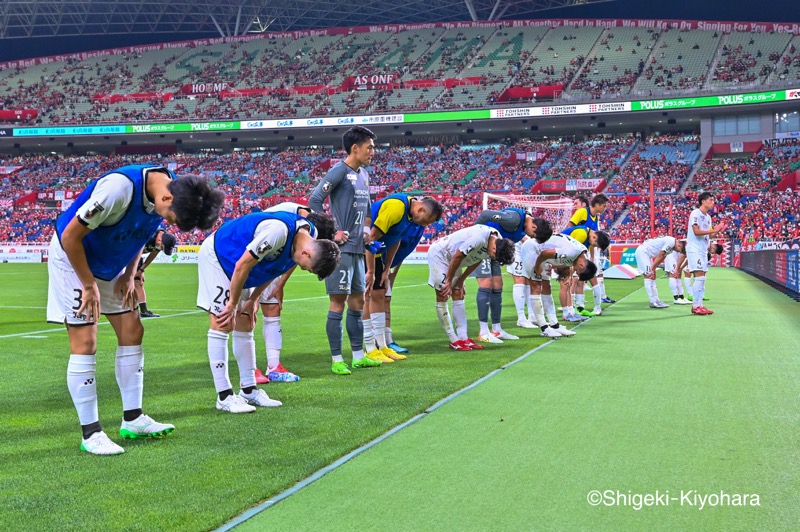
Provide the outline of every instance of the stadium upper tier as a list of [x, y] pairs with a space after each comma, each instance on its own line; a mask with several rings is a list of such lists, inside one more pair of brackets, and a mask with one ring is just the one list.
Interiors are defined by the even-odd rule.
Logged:
[[678, 25], [653, 23], [648, 27], [606, 27], [596, 21], [590, 25], [529, 26], [506, 24], [433, 24], [420, 28], [351, 28], [269, 35], [251, 40], [221, 40], [148, 46], [0, 65], [0, 110], [37, 110], [38, 116], [20, 122], [47, 124], [90, 124], [192, 120], [236, 120], [483, 107], [554, 97], [562, 100], [619, 98], [627, 94], [646, 97], [652, 94], [689, 92], [800, 81], [800, 37], [785, 31], [732, 31], [734, 27], [722, 29], [678, 29]]
[[[481, 208], [482, 192], [528, 194], [555, 179], [584, 179], [594, 190], [585, 189], [587, 195], [604, 190], [612, 201], [601, 222], [617, 240], [638, 239], [649, 225], [648, 197], [650, 176], [657, 194], [656, 224], [660, 231], [669, 228], [669, 204], [673, 204], [673, 220], [685, 220], [684, 213], [699, 190], [716, 191], [725, 201], [737, 229], [728, 236], [751, 237], [757, 229], [764, 238], [800, 231], [800, 207], [797, 192], [775, 192], [780, 177], [800, 168], [800, 149], [793, 146], [767, 148], [740, 158], [709, 159], [700, 163], [696, 135], [664, 135], [637, 139], [630, 137], [608, 140], [599, 137], [576, 143], [563, 140], [513, 145], [398, 147], [378, 151], [369, 170], [372, 192], [380, 196], [397, 191], [431, 194], [444, 201], [447, 208], [445, 221], [428, 229], [428, 239], [471, 224]], [[214, 154], [180, 154], [151, 158], [152, 162], [174, 167], [178, 174], [201, 174], [209, 177], [227, 196], [221, 222], [284, 201], [306, 201], [314, 186], [341, 154], [331, 149], [297, 148], [279, 151]], [[64, 194], [65, 199], [76, 196], [93, 179], [122, 165], [145, 162], [145, 158], [129, 156], [77, 156], [25, 155], [0, 161], [0, 216], [0, 241], [45, 242], [52, 236], [53, 223], [59, 212], [57, 194]], [[204, 234], [180, 234], [179, 242], [201, 242]], [[772, 196], [782, 198], [775, 208], [763, 209]]]

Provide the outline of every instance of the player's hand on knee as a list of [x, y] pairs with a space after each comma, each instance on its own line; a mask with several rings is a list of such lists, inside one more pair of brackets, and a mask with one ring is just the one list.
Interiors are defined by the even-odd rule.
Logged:
[[217, 323], [220, 328], [229, 333], [233, 326], [236, 313], [235, 308], [228, 303], [220, 313], [216, 317]]
[[81, 294], [81, 304], [75, 313], [76, 317], [84, 316], [87, 321], [99, 322], [100, 310], [100, 297], [99, 290], [96, 283], [93, 282], [92, 284], [84, 287]]
[[126, 278], [124, 275], [119, 278], [115, 286], [115, 291], [121, 295], [123, 306], [132, 311], [136, 309], [137, 303], [137, 299], [134, 279], [131, 277]]

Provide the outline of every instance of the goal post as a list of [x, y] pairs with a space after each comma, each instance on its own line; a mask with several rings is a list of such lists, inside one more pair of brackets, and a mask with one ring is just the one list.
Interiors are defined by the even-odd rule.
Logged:
[[483, 193], [483, 209], [501, 210], [505, 208], [515, 207], [527, 210], [536, 218], [543, 218], [549, 221], [554, 232], [558, 232], [566, 228], [573, 211], [573, 199], [557, 196]]

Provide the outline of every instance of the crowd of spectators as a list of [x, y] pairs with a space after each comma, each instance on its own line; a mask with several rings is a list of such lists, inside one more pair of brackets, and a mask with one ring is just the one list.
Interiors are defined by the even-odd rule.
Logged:
[[[579, 144], [563, 141], [513, 145], [398, 147], [379, 150], [370, 169], [372, 192], [379, 197], [398, 191], [431, 194], [442, 200], [448, 208], [445, 221], [427, 231], [428, 239], [468, 225], [480, 211], [483, 192], [528, 194], [540, 177], [542, 157], [546, 161], [563, 154], [559, 163], [547, 173], [577, 171], [583, 166], [591, 176], [603, 176], [609, 160], [618, 165], [617, 159], [635, 144], [631, 138], [601, 142], [597, 139]], [[155, 156], [151, 159], [176, 169], [178, 173], [206, 174], [228, 197], [220, 223], [282, 201], [304, 201], [315, 184], [341, 155], [331, 148], [296, 148], [279, 151], [238, 151], [227, 154], [208, 153]], [[800, 165], [799, 151], [791, 147], [764, 148], [757, 156], [732, 162], [715, 162], [723, 168], [717, 173], [706, 171], [694, 188], [716, 190], [721, 199], [716, 217], [731, 221], [731, 237], [759, 235], [762, 239], [795, 234], [798, 228], [798, 192], [774, 193], [774, 175]], [[141, 157], [117, 155], [70, 156], [28, 155], [0, 160], [1, 167], [20, 167], [13, 173], [0, 176], [0, 241], [49, 241], [60, 204], [52, 198], [13, 207], [16, 200], [29, 194], [59, 190], [78, 192], [93, 178], [119, 166], [144, 162]], [[616, 240], [640, 240], [643, 228], [649, 228], [649, 203], [636, 173], [641, 165], [650, 165], [643, 172], [657, 172], [661, 189], [656, 202], [656, 233], [668, 232], [671, 211], [674, 231], [680, 230], [694, 204], [695, 190], [684, 199], [673, 192], [685, 175], [676, 175], [673, 181], [663, 179], [680, 164], [662, 166], [662, 161], [633, 159], [606, 191], [612, 199], [600, 223], [608, 229], [626, 212], [624, 219], [611, 233]], [[667, 135], [647, 138], [641, 146], [687, 146], [697, 138]], [[755, 173], [748, 182], [765, 184], [747, 189], [730, 187], [730, 174]], [[179, 243], [197, 243], [205, 237], [199, 233], [177, 235]], [[762, 170], [770, 179], [757, 179]], [[734, 192], [748, 193], [741, 200]], [[516, 157], [525, 152], [526, 158]]]
[[610, 140], [597, 139], [576, 144], [569, 148], [552, 168], [547, 171], [546, 178], [551, 179], [609, 179], [618, 173], [621, 165], [631, 152], [636, 143], [634, 137], [623, 137]]
[[761, 52], [757, 51], [756, 56], [744, 50], [742, 44], [732, 49], [724, 44], [721, 54], [721, 58], [714, 71], [712, 79], [715, 81], [721, 81], [727, 83], [748, 83], [753, 82], [760, 78], [764, 78], [770, 74], [771, 70], [770, 66], [765, 65], [757, 72], [754, 70], [758, 63], [757, 59], [761, 57]]
[[[654, 192], [674, 194], [678, 191], [691, 172], [695, 160], [686, 158], [686, 152], [697, 151], [698, 137], [691, 135], [659, 135], [646, 138], [639, 146], [616, 177], [612, 179], [606, 192], [615, 193], [623, 193], [629, 195], [649, 195], [650, 179], [652, 176]], [[655, 146], [663, 148], [657, 152], [652, 152], [648, 149]]]
[[800, 168], [800, 150], [792, 146], [771, 148], [764, 146], [759, 152], [741, 157], [728, 157], [720, 159], [711, 159], [704, 161], [703, 165], [693, 177], [689, 190], [704, 190], [722, 194], [741, 193], [755, 193], [771, 189], [781, 181], [785, 174], [792, 170]]

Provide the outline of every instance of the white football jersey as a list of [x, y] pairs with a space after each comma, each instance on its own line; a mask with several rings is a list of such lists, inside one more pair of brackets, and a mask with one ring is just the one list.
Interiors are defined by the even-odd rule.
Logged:
[[553, 249], [557, 252], [555, 259], [549, 259], [544, 262], [546, 264], [551, 264], [555, 266], [571, 266], [578, 257], [582, 254], [587, 254], [588, 259], [588, 249], [582, 244], [571, 236], [558, 233], [555, 234], [543, 244], [539, 244], [541, 251]]
[[693, 230], [693, 226], [697, 225], [700, 230], [706, 231], [711, 229], [711, 219], [710, 215], [704, 213], [698, 208], [692, 211], [689, 217], [686, 241], [687, 239], [686, 251], [694, 253], [707, 253], [710, 242], [710, 235], [696, 236]]
[[312, 211], [308, 206], [293, 202], [283, 202], [268, 208], [263, 212], [286, 212], [294, 214], [301, 215], [301, 216], [306, 213], [300, 213], [300, 209], [305, 209], [308, 211]]
[[501, 238], [500, 234], [497, 230], [485, 225], [476, 225], [459, 230], [453, 233], [436, 242], [443, 255], [443, 259], [449, 263], [456, 251], [460, 251], [466, 256], [460, 265], [465, 268], [477, 263], [488, 257], [488, 245], [490, 236]]
[[668, 256], [672, 253], [676, 245], [676, 238], [669, 236], [654, 238], [645, 241], [640, 245], [637, 251], [640, 250], [646, 254], [649, 258], [655, 258], [662, 251]]

